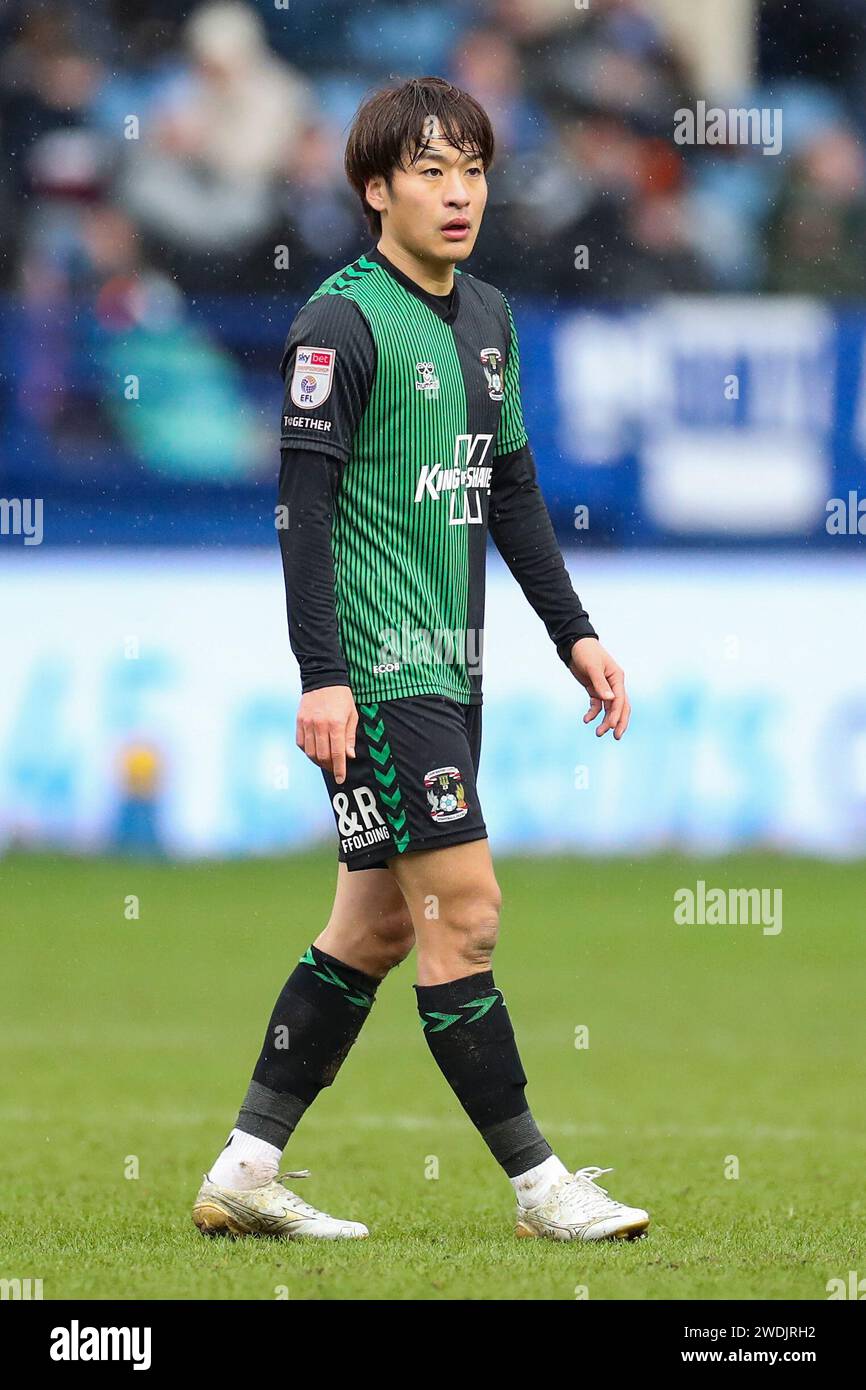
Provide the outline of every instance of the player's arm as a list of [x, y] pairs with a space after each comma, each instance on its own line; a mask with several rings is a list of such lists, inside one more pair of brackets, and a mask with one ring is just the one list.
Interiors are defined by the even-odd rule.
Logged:
[[336, 295], [306, 304], [292, 324], [281, 366], [286, 386], [282, 412], [278, 526], [286, 593], [290, 642], [299, 666], [303, 691], [296, 720], [296, 742], [313, 762], [331, 771], [339, 784], [345, 780], [346, 757], [355, 757], [354, 741], [358, 718], [341, 643], [336, 609], [332, 530], [341, 473], [349, 458], [352, 438], [368, 398], [374, 362], [370, 334], [354, 305]]
[[284, 447], [281, 451], [278, 518], [287, 607], [290, 643], [299, 666], [303, 693], [296, 720], [296, 743], [318, 765], [332, 771], [338, 784], [345, 780], [345, 758], [355, 756], [354, 739], [357, 717], [340, 640], [336, 611], [331, 540], [333, 512], [341, 465], [331, 454]]
[[563, 661], [590, 695], [590, 705], [583, 722], [592, 722], [604, 707], [605, 717], [595, 732], [600, 736], [612, 728], [617, 741], [625, 732], [631, 715], [622, 670], [598, 640], [590, 619], [571, 583], [539, 484], [523, 421], [519, 377], [519, 346], [511, 312], [506, 300], [511, 327], [511, 340], [505, 372], [503, 409], [494, 454], [491, 488], [489, 528], [493, 540], [530, 604], [543, 622]]

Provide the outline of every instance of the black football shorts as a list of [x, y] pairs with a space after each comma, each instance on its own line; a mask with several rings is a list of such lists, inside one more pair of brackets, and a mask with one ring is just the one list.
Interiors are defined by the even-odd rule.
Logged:
[[396, 855], [486, 838], [487, 834], [476, 787], [481, 741], [481, 703], [463, 705], [440, 695], [424, 695], [371, 703], [357, 703], [359, 720], [356, 737], [356, 758], [347, 760], [346, 782], [338, 786], [330, 772], [322, 769], [335, 817], [339, 845], [338, 858], [352, 870], [380, 867]]

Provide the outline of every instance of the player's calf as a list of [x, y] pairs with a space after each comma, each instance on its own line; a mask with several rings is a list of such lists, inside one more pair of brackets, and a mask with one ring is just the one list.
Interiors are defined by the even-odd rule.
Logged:
[[206, 1179], [220, 1187], [233, 1191], [257, 1188], [275, 1181], [282, 1152], [301, 1118], [323, 1088], [332, 1084], [372, 1007], [380, 979], [344, 963], [313, 944], [307, 948], [283, 988], [272, 1013], [261, 1051], [235, 1126]]

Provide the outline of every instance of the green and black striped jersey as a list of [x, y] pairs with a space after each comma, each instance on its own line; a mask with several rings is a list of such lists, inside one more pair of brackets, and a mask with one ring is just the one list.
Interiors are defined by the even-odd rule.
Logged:
[[526, 444], [520, 397], [518, 345], [510, 308], [499, 290], [458, 270], [450, 298], [428, 294], [374, 249], [326, 280], [295, 317], [281, 364], [286, 384], [280, 444], [330, 454], [342, 462], [332, 533], [336, 603], [340, 639], [355, 699], [373, 700], [437, 693], [463, 703], [480, 700], [488, 498], [495, 459]]
[[303, 691], [349, 683], [357, 700], [376, 701], [419, 695], [439, 695], [466, 704], [481, 701], [486, 543], [488, 530], [566, 664], [576, 639], [596, 634], [570, 582], [538, 482], [523, 423], [517, 334], [509, 305], [498, 289], [458, 270], [450, 296], [429, 295], [376, 248], [328, 279], [299, 311], [289, 333], [281, 364], [285, 387], [281, 431], [280, 534], [292, 646], [300, 663]]

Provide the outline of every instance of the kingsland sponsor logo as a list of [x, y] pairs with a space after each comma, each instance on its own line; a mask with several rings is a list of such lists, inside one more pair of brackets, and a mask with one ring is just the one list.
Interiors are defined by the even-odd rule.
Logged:
[[[479, 490], [489, 491], [492, 467], [484, 464], [493, 436], [488, 434], [456, 436], [453, 462], [450, 467], [441, 464], [425, 465], [420, 470], [414, 499], [417, 504], [427, 498], [438, 501], [444, 493], [450, 494], [450, 524], [481, 523]], [[474, 512], [468, 507], [467, 489], [476, 489], [476, 504]], [[462, 512], [456, 514], [454, 504], [462, 489]]]

